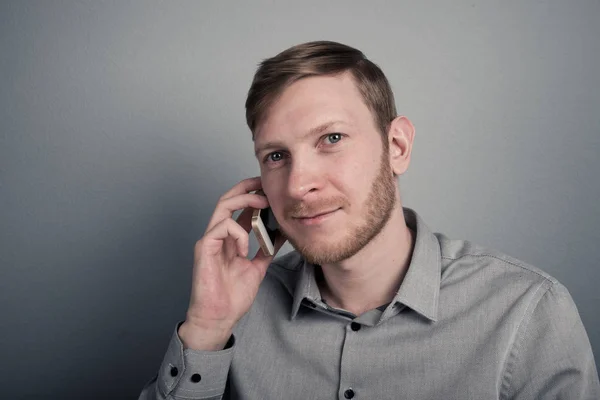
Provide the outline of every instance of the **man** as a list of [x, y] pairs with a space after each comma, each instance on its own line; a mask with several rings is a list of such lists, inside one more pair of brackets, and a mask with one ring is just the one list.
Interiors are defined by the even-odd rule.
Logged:
[[[498, 252], [432, 232], [416, 212], [402, 206], [396, 177], [408, 169], [415, 131], [408, 118], [396, 115], [393, 95], [384, 74], [358, 50], [334, 42], [310, 42], [289, 49], [262, 63], [254, 78], [246, 104], [248, 126], [252, 132], [261, 176], [240, 182], [220, 198], [205, 233], [196, 246], [190, 304], [185, 321], [177, 326], [158, 374], [144, 389], [139, 399], [397, 399], [600, 399], [600, 386], [589, 340], [570, 295], [559, 282], [536, 268]], [[271, 207], [283, 234], [275, 244], [278, 249], [286, 238], [297, 250], [275, 260], [259, 251], [253, 259], [247, 258], [251, 209]], [[236, 210], [244, 210], [235, 222], [231, 217]]]

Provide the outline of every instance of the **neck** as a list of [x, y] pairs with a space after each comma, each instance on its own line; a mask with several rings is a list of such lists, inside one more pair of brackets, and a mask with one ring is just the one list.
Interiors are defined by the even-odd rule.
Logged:
[[398, 201], [387, 224], [380, 233], [355, 255], [338, 263], [322, 265], [324, 281], [319, 284], [322, 297], [330, 306], [346, 310], [358, 315], [392, 301], [403, 280], [411, 260], [414, 243], [414, 233], [406, 225], [401, 205]]

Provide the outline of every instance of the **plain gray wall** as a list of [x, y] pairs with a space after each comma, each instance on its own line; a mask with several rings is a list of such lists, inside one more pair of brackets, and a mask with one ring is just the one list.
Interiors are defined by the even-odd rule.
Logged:
[[263, 1], [241, 2], [3, 1], [0, 6], [0, 227], [0, 296], [1, 360], [0, 383], [3, 398], [133, 398], [157, 370], [176, 322], [184, 318], [189, 296], [193, 244], [200, 238], [218, 197], [237, 181], [259, 173], [244, 115], [245, 95], [258, 62], [294, 44], [317, 39], [336, 40], [360, 48], [385, 71], [394, 89], [399, 112], [414, 121], [417, 131], [411, 168], [400, 180], [404, 204], [417, 210], [433, 230], [493, 247], [548, 271], [568, 287], [578, 306], [596, 354], [600, 358], [599, 268], [600, 252], [600, 159], [600, 1], [463, 2], [310, 2], [278, 4]]

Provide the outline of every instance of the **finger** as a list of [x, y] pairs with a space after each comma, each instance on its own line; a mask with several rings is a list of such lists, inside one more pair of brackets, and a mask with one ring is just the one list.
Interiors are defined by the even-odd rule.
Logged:
[[260, 209], [268, 207], [269, 203], [266, 197], [258, 194], [250, 193], [246, 193], [222, 200], [218, 203], [211, 219], [207, 227], [207, 231], [211, 229], [222, 220], [232, 217], [233, 213], [238, 210], [249, 208]]
[[253, 208], [245, 208], [240, 214], [237, 218], [236, 221], [246, 232], [250, 232], [252, 228], [251, 223], [254, 210]]
[[239, 249], [237, 244], [238, 242], [232, 237], [230, 236], [225, 239], [224, 240], [223, 245], [223, 249], [226, 261], [227, 260], [231, 260], [235, 258], [236, 256], [241, 255], [240, 249]]
[[235, 245], [240, 256], [246, 257], [248, 253], [248, 247], [249, 235], [238, 223], [231, 218], [228, 218], [221, 221], [212, 228], [202, 239], [202, 251], [209, 256], [213, 256], [217, 255], [223, 251], [225, 239], [232, 238], [236, 241]]
[[230, 198], [238, 195], [247, 193], [258, 190], [262, 188], [261, 177], [251, 177], [253, 178], [248, 178], [241, 181], [235, 185], [228, 191], [221, 196], [221, 200]]

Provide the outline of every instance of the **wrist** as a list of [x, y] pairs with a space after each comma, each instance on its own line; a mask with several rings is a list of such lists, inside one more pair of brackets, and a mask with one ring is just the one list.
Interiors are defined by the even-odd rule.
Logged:
[[218, 351], [224, 349], [232, 334], [232, 329], [209, 328], [198, 326], [186, 320], [179, 328], [178, 334], [185, 348], [188, 348], [193, 350], [212, 351]]

